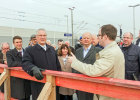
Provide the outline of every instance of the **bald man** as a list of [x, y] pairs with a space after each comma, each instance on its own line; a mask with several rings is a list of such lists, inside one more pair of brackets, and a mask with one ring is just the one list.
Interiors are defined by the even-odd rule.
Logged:
[[[96, 48], [93, 44], [92, 46], [92, 34], [88, 32], [87, 32], [82, 35], [82, 39], [83, 47], [80, 48], [76, 50], [75, 54], [76, 58], [82, 62], [89, 64], [93, 64], [95, 62], [96, 58], [96, 53], [97, 53], [102, 49], [97, 47]], [[93, 100], [93, 95], [94, 94], [85, 92], [81, 91], [78, 91], [77, 89], [76, 93], [77, 93], [78, 100]], [[81, 75], [81, 73], [75, 70], [73, 70], [73, 72], [78, 73], [80, 73]]]
[[125, 32], [127, 33], [124, 33], [123, 38], [123, 47], [121, 48], [124, 54], [125, 58], [125, 79], [132, 80], [140, 80], [140, 77], [139, 79], [140, 75], [140, 46], [139, 48], [136, 44], [135, 46], [132, 42], [133, 40], [133, 34], [129, 32]]
[[92, 44], [96, 47], [98, 47], [103, 49], [104, 48], [100, 45], [99, 44], [99, 39], [98, 39], [96, 34], [92, 34]]

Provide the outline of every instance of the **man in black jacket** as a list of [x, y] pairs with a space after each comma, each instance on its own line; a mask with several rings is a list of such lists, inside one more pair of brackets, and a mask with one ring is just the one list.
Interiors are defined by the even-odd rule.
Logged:
[[137, 40], [136, 41], [136, 45], [140, 46], [140, 32], [139, 30], [139, 35]]
[[121, 47], [123, 54], [124, 52], [125, 62], [125, 79], [132, 80], [140, 80], [139, 76], [140, 72], [140, 47], [139, 47], [136, 45], [132, 44], [133, 38], [133, 34], [129, 32], [126, 32], [123, 36], [123, 44], [124, 42], [122, 49]]
[[[10, 82], [11, 80], [11, 96], [17, 99], [22, 100], [30, 100], [30, 93], [31, 95], [30, 88], [30, 81], [28, 80], [21, 79], [19, 78], [11, 77]], [[22, 47], [22, 38], [20, 36], [17, 36], [13, 37], [13, 43], [15, 47], [15, 48], [11, 50], [6, 53], [7, 59], [8, 68], [9, 67], [20, 67], [22, 62], [22, 56], [24, 52], [24, 49]]]
[[[22, 67], [29, 75], [34, 76], [35, 76], [36, 79], [41, 80], [43, 79], [43, 76], [41, 72], [43, 69], [50, 70], [61, 70], [60, 64], [57, 56], [56, 52], [53, 47], [46, 44], [46, 34], [47, 36], [45, 29], [39, 29], [37, 32], [36, 36], [37, 42], [39, 44], [34, 45], [33, 47], [31, 46], [27, 48], [26, 49], [24, 54], [23, 57], [22, 63]], [[37, 98], [39, 95], [44, 85], [44, 83], [42, 83], [31, 81], [31, 86], [32, 98], [33, 100], [37, 100]]]
[[5, 64], [7, 64], [6, 53], [6, 52], [10, 50], [10, 46], [9, 43], [5, 42], [3, 43], [1, 43], [1, 47], [0, 58], [0, 63]]

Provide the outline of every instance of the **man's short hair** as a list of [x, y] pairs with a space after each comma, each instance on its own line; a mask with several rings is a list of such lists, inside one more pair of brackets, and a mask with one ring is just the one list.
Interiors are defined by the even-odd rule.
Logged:
[[36, 36], [34, 33], [32, 36], [31, 34], [30, 40], [33, 40], [31, 39], [36, 38]]
[[117, 35], [117, 30], [113, 25], [109, 24], [105, 25], [104, 24], [101, 28], [101, 35], [104, 36], [102, 35], [107, 35], [107, 37], [111, 40], [115, 40]]
[[128, 34], [129, 33], [130, 34], [130, 38], [133, 38], [133, 34], [130, 32], [126, 32], [122, 35]]
[[1, 49], [2, 49], [4, 44], [5, 44], [9, 45], [10, 48], [9, 42], [8, 44], [8, 42], [4, 42], [2, 43], [1, 44]]
[[22, 40], [22, 37], [18, 36], [14, 36], [13, 39], [13, 44], [15, 39], [18, 39]]
[[63, 40], [62, 39], [58, 39], [58, 42], [63, 42]]
[[47, 34], [45, 29], [43, 28], [41, 28], [37, 30], [36, 33], [37, 35], [39, 31], [45, 31], [46, 35]]

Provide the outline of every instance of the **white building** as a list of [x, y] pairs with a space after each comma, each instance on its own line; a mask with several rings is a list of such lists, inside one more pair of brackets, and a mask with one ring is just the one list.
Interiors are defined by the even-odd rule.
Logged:
[[[13, 48], [12, 38], [17, 35], [22, 37], [23, 41], [23, 48], [27, 47], [30, 39], [30, 37], [32, 34], [36, 34], [36, 30], [38, 29], [32, 29], [18, 28], [12, 27], [0, 26], [0, 43], [4, 42], [8, 42], [9, 43], [11, 48]], [[48, 31], [47, 30], [46, 28], [47, 34], [47, 40], [50, 40], [52, 44], [56, 44], [57, 45], [58, 38], [59, 39], [63, 39], [64, 41], [69, 40], [72, 45], [72, 40], [71, 42], [72, 38], [71, 40], [72, 37], [67, 37], [63, 35], [66, 33], [62, 32]], [[74, 35], [74, 44], [75, 44], [78, 38], [78, 36]]]

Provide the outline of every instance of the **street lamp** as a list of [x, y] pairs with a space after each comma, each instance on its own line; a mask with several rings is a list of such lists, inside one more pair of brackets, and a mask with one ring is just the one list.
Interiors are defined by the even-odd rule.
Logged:
[[73, 10], [76, 8], [74, 7], [68, 9], [71, 10], [71, 22], [72, 34], [72, 46], [74, 46], [73, 37]]
[[127, 7], [133, 7], [133, 26], [134, 38], [135, 40], [135, 7], [140, 6], [140, 4], [135, 4], [137, 5], [131, 5]]

